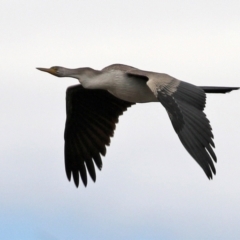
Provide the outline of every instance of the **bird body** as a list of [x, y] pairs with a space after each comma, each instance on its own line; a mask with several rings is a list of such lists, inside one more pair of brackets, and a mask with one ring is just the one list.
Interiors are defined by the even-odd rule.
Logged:
[[146, 79], [138, 79], [135, 77], [128, 76], [128, 75], [118, 70], [116, 72], [112, 73], [108, 73], [109, 81], [111, 78], [112, 82], [112, 85], [107, 87], [105, 90], [106, 90], [116, 97], [120, 99], [134, 103], [139, 103], [156, 102], [158, 101], [156, 97], [152, 91], [149, 88], [146, 83]]
[[93, 180], [96, 181], [96, 176], [94, 164], [101, 170], [102, 164], [101, 156], [106, 155], [106, 145], [110, 145], [110, 139], [113, 135], [116, 124], [120, 115], [129, 107], [136, 103], [160, 102], [165, 108], [172, 123], [173, 127], [184, 147], [202, 168], [209, 179], [212, 178], [212, 173], [216, 173], [213, 161], [218, 161], [213, 150], [214, 146], [212, 130], [209, 121], [203, 111], [205, 107], [206, 99], [206, 93], [224, 93], [239, 89], [235, 87], [199, 87], [177, 79], [166, 74], [140, 70], [136, 68], [120, 64], [114, 64], [104, 68], [100, 71], [89, 68], [68, 69], [61, 67], [53, 67], [49, 69], [43, 68], [38, 68], [39, 70], [47, 72], [59, 77], [71, 77], [79, 80], [80, 85], [73, 86], [68, 88], [66, 101], [67, 111], [67, 117], [65, 131], [65, 165], [67, 177], [70, 181], [72, 174], [76, 186], [79, 186], [79, 174], [85, 186], [87, 185], [87, 170]]

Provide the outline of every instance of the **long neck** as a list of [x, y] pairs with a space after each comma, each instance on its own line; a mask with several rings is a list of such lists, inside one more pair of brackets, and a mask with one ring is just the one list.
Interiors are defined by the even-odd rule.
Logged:
[[112, 81], [112, 74], [107, 72], [103, 72], [89, 68], [80, 68], [76, 69], [66, 69], [66, 75], [78, 79], [84, 88], [91, 89], [103, 89], [107, 90], [109, 87]]

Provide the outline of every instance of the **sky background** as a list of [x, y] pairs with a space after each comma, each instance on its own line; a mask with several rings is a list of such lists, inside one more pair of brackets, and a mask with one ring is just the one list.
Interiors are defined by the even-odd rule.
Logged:
[[0, 144], [0, 239], [6, 239], [83, 240], [114, 239], [158, 239], [173, 240], [240, 239], [240, 156], [239, 147], [240, 137], [239, 90], [225, 95], [208, 95], [206, 112], [213, 128], [218, 159], [216, 166], [217, 174], [212, 181], [208, 180], [203, 171], [184, 149], [174, 131], [163, 107], [158, 103], [140, 104], [131, 108], [121, 117], [114, 136], [103, 160], [103, 168], [101, 172], [97, 171], [97, 180], [95, 184], [90, 180], [86, 189], [82, 184], [77, 190], [72, 182], [69, 183], [65, 175], [63, 150], [64, 146], [63, 136], [65, 121], [65, 92], [67, 87], [77, 83], [75, 79], [59, 78], [37, 71], [35, 67], [49, 67], [57, 65], [72, 68], [89, 66], [97, 70], [114, 63], [124, 63], [141, 69], [167, 73], [179, 79], [196, 85], [223, 86], [240, 86], [240, 1], [211, 0], [191, 1], [162, 1], [150, 0], [146, 1], [94, 0], [89, 1], [77, 0], [70, 1], [62, 0], [40, 1], [2, 0], [0, 4], [0, 82], [0, 107], [1, 111], [0, 124], [1, 133]]

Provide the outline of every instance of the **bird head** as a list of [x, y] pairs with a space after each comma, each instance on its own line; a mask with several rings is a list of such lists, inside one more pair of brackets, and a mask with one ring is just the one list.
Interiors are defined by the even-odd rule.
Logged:
[[66, 71], [65, 71], [66, 69], [62, 67], [56, 66], [54, 66], [50, 68], [37, 68], [38, 70], [50, 73], [51, 74], [58, 77], [65, 77], [66, 75]]

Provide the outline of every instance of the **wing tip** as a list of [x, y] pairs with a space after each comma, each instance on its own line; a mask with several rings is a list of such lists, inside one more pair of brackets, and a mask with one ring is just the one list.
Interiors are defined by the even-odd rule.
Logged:
[[208, 171], [205, 171], [204, 169], [204, 171], [206, 175], [209, 180], [213, 180], [213, 174], [216, 175], [216, 169], [214, 168], [209, 168]]

